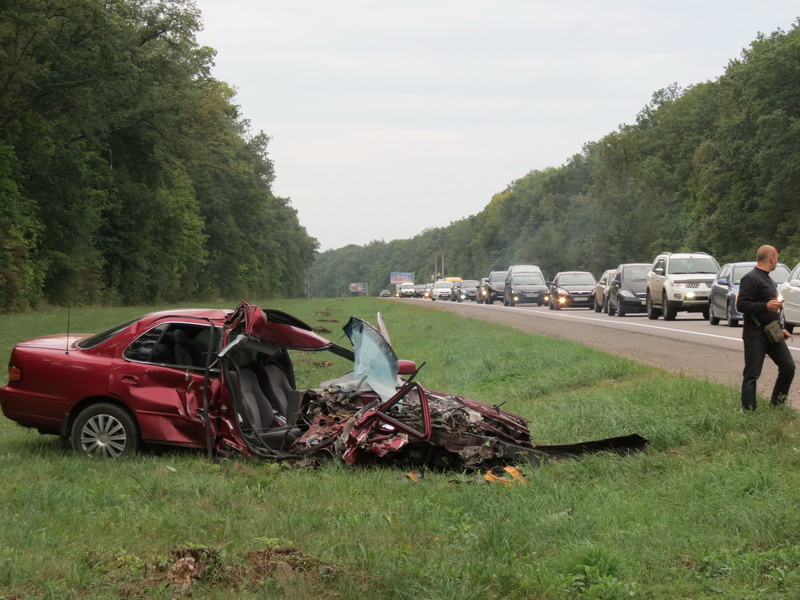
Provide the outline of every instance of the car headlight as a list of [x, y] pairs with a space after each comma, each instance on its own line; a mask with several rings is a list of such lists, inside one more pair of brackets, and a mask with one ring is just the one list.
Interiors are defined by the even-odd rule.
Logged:
[[568, 291], [564, 289], [560, 288], [558, 288], [557, 293], [558, 295], [563, 296], [568, 296], [570, 295]]
[[619, 295], [625, 298], [630, 299], [635, 299], [635, 295], [631, 292], [627, 290], [620, 290]]

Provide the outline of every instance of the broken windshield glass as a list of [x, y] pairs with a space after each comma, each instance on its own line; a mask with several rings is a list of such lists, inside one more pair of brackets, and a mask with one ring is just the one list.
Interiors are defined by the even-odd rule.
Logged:
[[366, 382], [383, 400], [387, 400], [395, 395], [397, 386], [398, 374], [398, 359], [382, 334], [367, 322], [357, 317], [351, 317], [343, 329], [353, 345], [355, 354], [354, 378], [357, 382], [366, 376]]

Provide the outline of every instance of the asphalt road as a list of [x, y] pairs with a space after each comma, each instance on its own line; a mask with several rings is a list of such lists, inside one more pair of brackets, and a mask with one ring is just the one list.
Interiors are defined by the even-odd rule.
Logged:
[[[719, 326], [712, 326], [698, 313], [679, 313], [676, 321], [650, 320], [643, 314], [631, 314], [621, 318], [581, 308], [556, 311], [531, 305], [518, 305], [512, 308], [496, 303], [490, 305], [467, 302], [432, 301], [420, 299], [404, 299], [398, 301], [423, 303], [436, 309], [454, 312], [466, 317], [498, 323], [528, 332], [577, 342], [609, 353], [627, 357], [671, 372], [718, 382], [732, 387], [732, 394], [738, 406], [743, 360], [741, 327], [728, 327], [724, 321]], [[769, 396], [778, 370], [767, 357], [758, 387], [760, 396]], [[790, 403], [800, 410], [800, 376], [795, 379], [790, 397]], [[800, 336], [788, 342], [796, 363], [800, 355]]]

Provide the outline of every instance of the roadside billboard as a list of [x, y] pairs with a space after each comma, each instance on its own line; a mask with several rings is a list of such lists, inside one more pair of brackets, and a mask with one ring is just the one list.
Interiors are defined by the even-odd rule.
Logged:
[[366, 293], [367, 285], [366, 283], [349, 283], [349, 289], [350, 293]]
[[391, 272], [390, 275], [390, 283], [394, 285], [399, 285], [403, 283], [414, 283], [414, 273], [402, 272]]

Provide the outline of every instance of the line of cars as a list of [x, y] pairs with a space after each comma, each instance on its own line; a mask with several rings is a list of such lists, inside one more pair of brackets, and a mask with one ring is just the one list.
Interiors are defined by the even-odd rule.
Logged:
[[[633, 312], [646, 313], [649, 319], [655, 320], [661, 317], [668, 321], [674, 320], [679, 312], [700, 312], [706, 320], [710, 319], [710, 303], [716, 288], [718, 295], [722, 286], [715, 286], [715, 282], [720, 278], [721, 269], [713, 257], [703, 252], [675, 253], [665, 252], [658, 255], [652, 263], [626, 263], [604, 273], [594, 293], [594, 310], [621, 317]], [[726, 287], [726, 293], [731, 289], [724, 278], [722, 282]], [[735, 309], [735, 297], [727, 302]], [[714, 325], [720, 320], [711, 320]], [[751, 268], [756, 263], [748, 263]]]
[[[712, 326], [724, 321], [731, 327], [738, 326], [743, 316], [735, 309], [741, 278], [757, 265], [754, 261], [729, 262], [720, 267], [713, 257], [704, 252], [684, 253], [666, 253], [657, 255], [653, 263], [632, 263], [620, 265], [616, 270], [606, 271], [598, 282], [593, 298], [595, 311], [620, 316], [633, 312], [644, 312], [652, 321], [662, 317], [668, 321], [674, 320], [679, 312], [699, 312]], [[785, 264], [780, 264], [769, 274], [785, 301], [780, 320], [790, 332], [795, 325], [800, 325], [800, 264], [791, 272]]]
[[[548, 281], [537, 264], [512, 265], [505, 270], [495, 270], [479, 281], [450, 278], [437, 281], [430, 292], [431, 299], [459, 301], [470, 300], [488, 304], [500, 302], [509, 307], [527, 303], [543, 306], [547, 304], [551, 310], [582, 307], [620, 317], [633, 313], [645, 313], [651, 321], [662, 317], [667, 321], [675, 320], [679, 312], [700, 313], [712, 326], [724, 321], [731, 327], [738, 326], [743, 316], [735, 309], [740, 279], [757, 265], [754, 261], [729, 262], [720, 267], [714, 257], [704, 252], [664, 253], [657, 255], [652, 263], [624, 263], [603, 272], [597, 281], [589, 271], [561, 271]], [[783, 297], [784, 303], [780, 316], [781, 323], [789, 332], [800, 323], [800, 263], [792, 270], [782, 263], [770, 274]]]
[[539, 306], [548, 305], [550, 309], [559, 310], [563, 307], [589, 306], [589, 301], [596, 284], [594, 276], [588, 271], [566, 271], [557, 273], [552, 281], [547, 279], [539, 266], [535, 264], [510, 265], [506, 270], [493, 271], [479, 283], [476, 299], [479, 303], [492, 304], [496, 301], [502, 301], [504, 306], [513, 307], [519, 304], [535, 304]]

